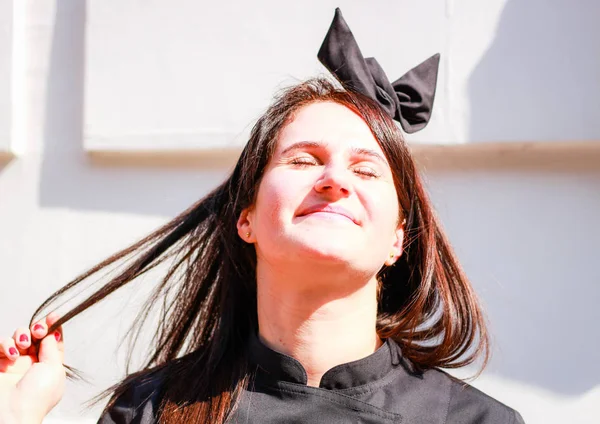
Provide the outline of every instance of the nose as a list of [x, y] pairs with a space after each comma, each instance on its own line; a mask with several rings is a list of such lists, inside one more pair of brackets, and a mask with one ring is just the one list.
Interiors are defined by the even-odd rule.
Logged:
[[331, 165], [326, 167], [320, 179], [316, 182], [314, 187], [317, 192], [324, 194], [329, 194], [334, 196], [345, 197], [349, 195], [350, 191], [350, 183], [347, 170], [336, 166]]

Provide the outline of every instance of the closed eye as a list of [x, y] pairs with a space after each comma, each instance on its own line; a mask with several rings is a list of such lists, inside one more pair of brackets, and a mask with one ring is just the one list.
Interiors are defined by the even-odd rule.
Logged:
[[381, 176], [378, 172], [373, 169], [369, 167], [363, 166], [358, 167], [354, 168], [354, 172], [359, 175], [368, 177], [373, 178], [377, 178]]
[[297, 165], [301, 167], [314, 165], [318, 165], [319, 163], [315, 158], [309, 157], [296, 157], [298, 158], [293, 158], [289, 163], [293, 165]]

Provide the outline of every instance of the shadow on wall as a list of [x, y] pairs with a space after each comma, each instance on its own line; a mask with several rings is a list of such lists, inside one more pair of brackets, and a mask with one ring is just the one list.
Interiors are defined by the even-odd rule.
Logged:
[[[498, 25], [495, 40], [470, 77], [469, 92], [471, 107], [470, 140], [494, 141], [494, 134], [509, 133], [512, 140], [600, 140], [600, 42], [600, 28], [598, 21], [600, 14], [600, 3], [596, 0], [534, 0], [526, 1], [508, 0]], [[511, 131], [499, 131], [498, 126], [508, 127]]]
[[[184, 168], [148, 166], [136, 167], [131, 164], [106, 166], [93, 162], [83, 148], [85, 45], [86, 2], [78, 0], [62, 0], [57, 2], [47, 86], [47, 98], [44, 137], [44, 154], [40, 185], [40, 206], [45, 207], [55, 207], [84, 210], [115, 212], [172, 217], [185, 209], [221, 182], [225, 177], [222, 163], [228, 164], [226, 159], [200, 171], [190, 167]], [[114, 99], [120, 98], [116, 92]]]
[[[476, 254], [476, 262], [467, 270], [483, 296], [488, 308], [493, 332], [499, 351], [490, 371], [512, 379], [570, 395], [580, 394], [600, 384], [600, 364], [597, 359], [600, 343], [596, 323], [600, 321], [600, 311], [597, 307], [600, 292], [596, 242], [600, 237], [596, 222], [600, 207], [600, 162], [596, 153], [596, 167], [572, 170], [572, 174], [549, 167], [544, 170], [504, 170], [495, 176], [482, 170], [471, 172], [468, 178], [444, 175], [449, 190], [455, 190], [454, 196], [473, 196], [472, 190], [480, 190], [486, 201], [476, 202], [469, 211], [463, 210], [451, 221], [467, 246], [485, 246], [486, 252]], [[511, 136], [516, 140], [600, 140], [600, 25], [600, 3], [596, 0], [543, 0], [523, 1], [509, 0], [500, 19], [495, 40], [471, 75], [469, 86], [471, 117], [470, 140], [492, 141], [500, 126], [509, 126]]]

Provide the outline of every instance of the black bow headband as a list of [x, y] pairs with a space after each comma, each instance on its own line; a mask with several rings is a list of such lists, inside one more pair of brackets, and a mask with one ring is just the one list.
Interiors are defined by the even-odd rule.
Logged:
[[435, 94], [440, 55], [436, 54], [409, 71], [399, 79], [391, 83], [378, 63], [374, 58], [364, 58], [352, 33], [342, 15], [340, 9], [336, 8], [334, 19], [319, 51], [318, 58], [323, 65], [345, 86], [367, 96], [376, 101], [381, 105], [388, 115], [399, 122], [406, 133], [413, 133], [422, 129], [426, 126], [430, 118]]

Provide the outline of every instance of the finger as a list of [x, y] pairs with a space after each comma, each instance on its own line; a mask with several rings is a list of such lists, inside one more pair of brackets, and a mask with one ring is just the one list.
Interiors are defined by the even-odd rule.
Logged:
[[18, 349], [20, 354], [25, 354], [31, 345], [31, 336], [30, 332], [28, 328], [19, 328], [14, 332], [13, 338]]
[[54, 334], [50, 334], [41, 341], [39, 348], [38, 355], [38, 361], [52, 365], [62, 365], [64, 356], [63, 355], [59, 348], [59, 343], [56, 338]]
[[8, 374], [19, 374], [21, 375], [28, 371], [35, 362], [37, 362], [37, 357], [29, 355], [20, 355], [16, 360], [12, 360], [4, 358], [4, 356], [0, 354], [0, 373]]
[[[64, 354], [64, 346], [63, 339], [64, 335], [62, 325], [55, 330], [53, 334], [55, 338], [58, 343], [58, 348], [60, 352]], [[46, 318], [46, 322], [49, 329], [51, 327], [61, 318], [59, 314], [55, 312], [50, 312]]]
[[13, 338], [4, 338], [0, 340], [0, 352], [3, 356], [12, 361], [16, 360], [20, 355], [16, 346]]
[[35, 340], [35, 339], [39, 340], [44, 338], [47, 334], [47, 332], [48, 328], [46, 323], [45, 320], [40, 320], [32, 325], [31, 328], [31, 334], [33, 339]]
[[61, 327], [58, 327], [60, 328], [47, 336], [47, 337], [51, 337], [53, 336], [56, 342], [57, 346], [58, 349], [61, 355], [61, 361], [64, 362], [64, 347], [63, 334], [61, 331]]
[[46, 317], [46, 323], [48, 328], [49, 328], [60, 319], [60, 315], [56, 312], [50, 312]]

